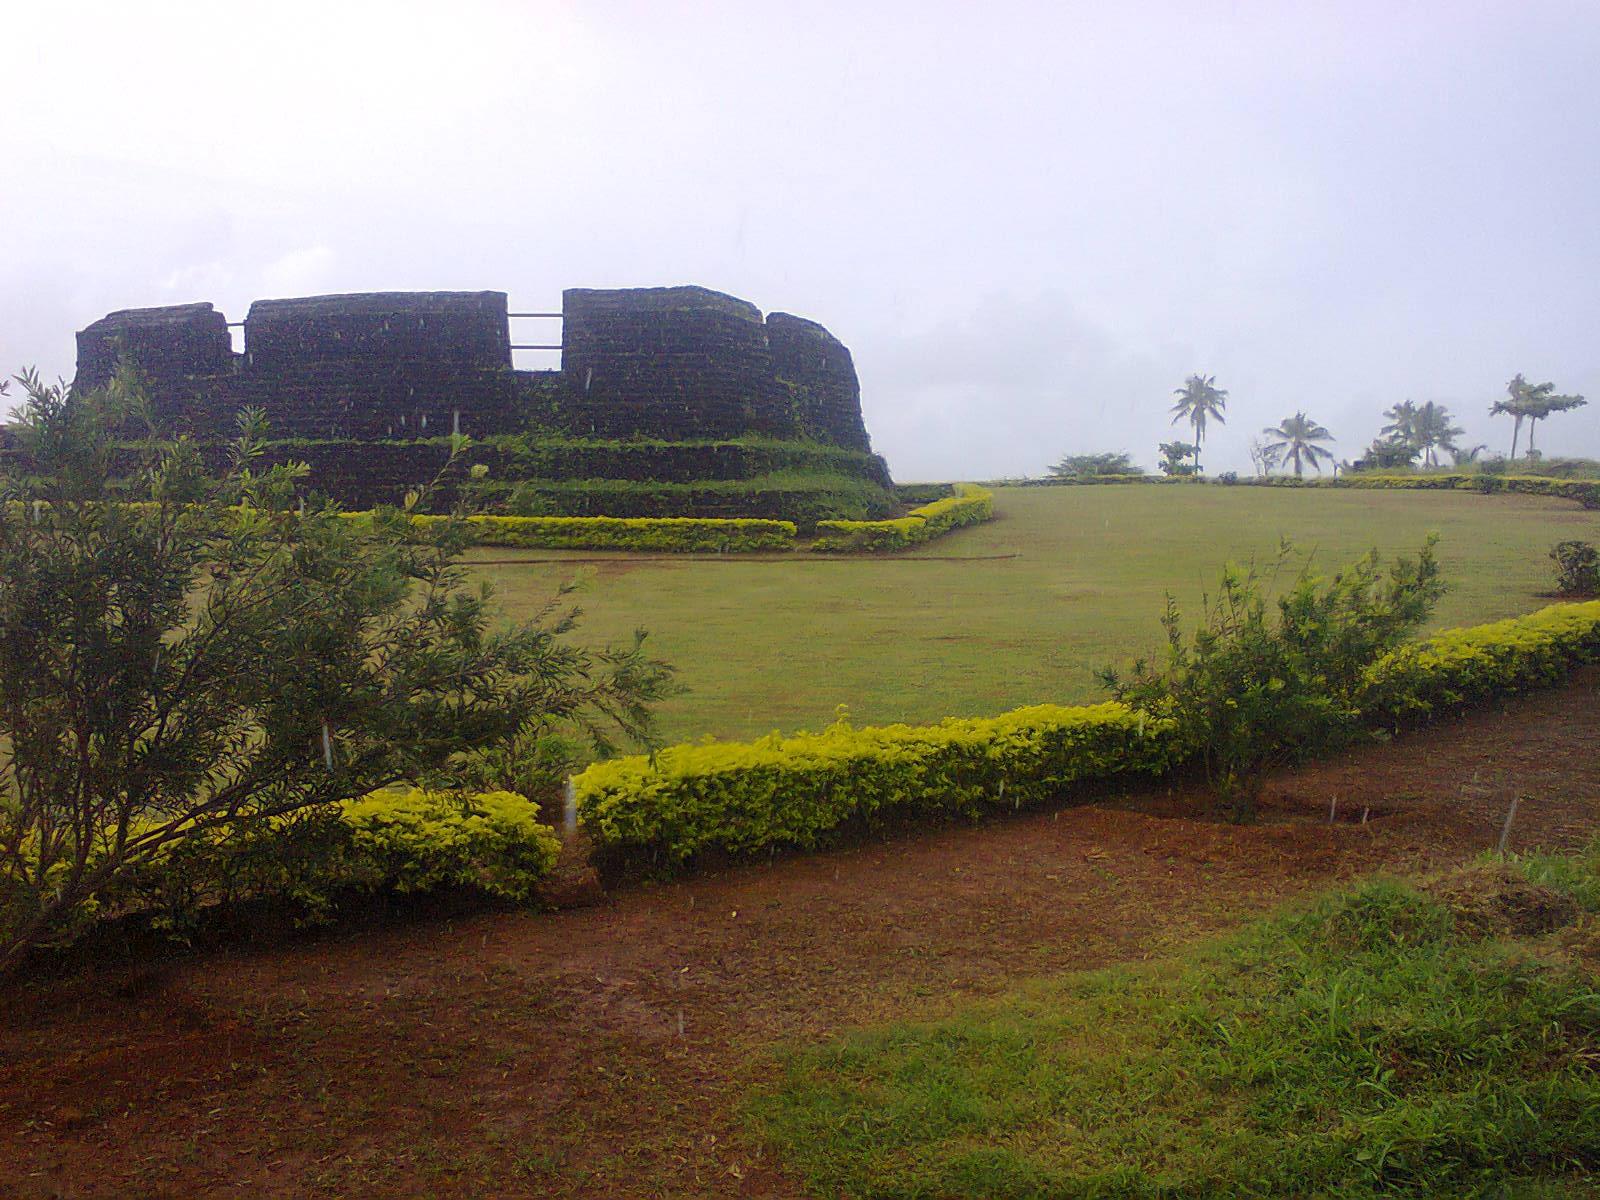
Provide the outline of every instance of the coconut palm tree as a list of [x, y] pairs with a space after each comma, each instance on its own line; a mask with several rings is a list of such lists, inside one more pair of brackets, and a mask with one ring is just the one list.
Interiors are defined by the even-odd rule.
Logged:
[[1455, 439], [1465, 432], [1463, 428], [1453, 424], [1448, 408], [1429, 400], [1415, 409], [1415, 443], [1422, 454], [1424, 466], [1438, 466], [1438, 451], [1455, 452]]
[[1510, 459], [1515, 461], [1517, 444], [1523, 422], [1529, 414], [1528, 395], [1529, 386], [1520, 372], [1507, 384], [1508, 400], [1497, 401], [1491, 406], [1490, 415], [1510, 415], [1514, 418], [1513, 439], [1511, 444]]
[[1200, 472], [1199, 458], [1208, 419], [1214, 419], [1219, 423], [1225, 423], [1224, 413], [1228, 392], [1216, 387], [1214, 377], [1195, 374], [1187, 378], [1183, 387], [1173, 390], [1178, 401], [1171, 409], [1174, 425], [1181, 420], [1188, 420], [1195, 429], [1195, 471]]
[[1296, 478], [1303, 477], [1303, 463], [1308, 462], [1321, 474], [1320, 458], [1333, 462], [1332, 452], [1317, 444], [1334, 440], [1330, 432], [1300, 411], [1282, 421], [1278, 427], [1264, 429], [1263, 434], [1272, 440], [1263, 448], [1267, 453], [1275, 455], [1279, 461], [1292, 463]]
[[1393, 406], [1383, 414], [1390, 421], [1380, 431], [1389, 445], [1409, 447], [1422, 456], [1422, 466], [1438, 466], [1438, 450], [1454, 451], [1455, 439], [1465, 431], [1453, 424], [1447, 407], [1431, 401], [1419, 405], [1407, 400]]

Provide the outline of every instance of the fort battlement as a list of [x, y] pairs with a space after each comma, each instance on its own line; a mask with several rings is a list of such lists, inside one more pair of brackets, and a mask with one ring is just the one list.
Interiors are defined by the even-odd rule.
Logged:
[[569, 290], [563, 294], [559, 371], [515, 370], [507, 297], [503, 292], [386, 292], [256, 301], [243, 320], [243, 351], [235, 353], [228, 320], [209, 303], [115, 311], [78, 333], [77, 386], [97, 386], [108, 380], [120, 354], [129, 356], [150, 378], [154, 413], [165, 427], [207, 440], [230, 436], [241, 408], [261, 408], [276, 438], [369, 441], [431, 438], [457, 431], [477, 438], [538, 428], [577, 437], [654, 438], [675, 441], [761, 435], [870, 451], [850, 351], [819, 324], [781, 312], [765, 316], [753, 304], [703, 287]]

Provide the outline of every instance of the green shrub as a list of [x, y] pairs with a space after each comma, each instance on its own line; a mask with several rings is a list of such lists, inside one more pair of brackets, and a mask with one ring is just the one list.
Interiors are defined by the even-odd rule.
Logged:
[[[797, 530], [793, 522], [754, 519], [478, 516], [465, 518], [465, 526], [478, 546], [557, 549], [604, 549], [677, 552], [736, 552], [793, 550]], [[422, 529], [450, 518], [416, 515], [410, 519]], [[354, 521], [370, 520], [370, 513], [345, 514]]]
[[[1237, 485], [1276, 488], [1321, 487], [1392, 490], [1467, 490], [1485, 492], [1509, 492], [1574, 500], [1589, 509], [1600, 508], [1600, 481], [1588, 479], [1496, 474], [1486, 469], [1471, 473], [1457, 472], [1415, 472], [1400, 474], [1356, 472], [1323, 479], [1308, 479], [1280, 475], [1234, 479]], [[1057, 477], [1000, 481], [1004, 486], [1077, 486], [1132, 483], [1153, 484], [1223, 482], [1183, 476], [1107, 476]]]
[[1174, 749], [1167, 725], [1147, 719], [1116, 703], [1074, 708], [1038, 705], [987, 719], [950, 719], [932, 727], [893, 726], [855, 729], [841, 721], [818, 734], [774, 735], [756, 742], [691, 744], [592, 765], [574, 780], [580, 814], [589, 834], [602, 846], [641, 854], [671, 866], [710, 849], [744, 855], [778, 847], [815, 847], [845, 824], [905, 815], [975, 816], [991, 808], [1018, 808], [1057, 798], [1075, 782], [1131, 772], [1158, 773], [1171, 765]]
[[1600, 600], [1586, 603], [1554, 605], [1522, 617], [1464, 629], [1446, 631], [1393, 651], [1369, 671], [1357, 699], [1368, 722], [1394, 726], [1425, 719], [1435, 713], [1558, 682], [1576, 665], [1600, 661]]
[[[854, 729], [840, 723], [819, 734], [775, 735], [750, 743], [715, 742], [674, 746], [655, 753], [594, 764], [575, 779], [580, 815], [597, 844], [676, 866], [709, 849], [745, 854], [782, 846], [813, 847], [846, 825], [897, 815], [976, 816], [988, 810], [1061, 800], [1071, 785], [1126, 773], [1160, 773], [1193, 753], [1170, 720], [1144, 718], [1123, 704], [1111, 703], [1088, 707], [1038, 706], [987, 719], [952, 719], [935, 726]], [[1557, 681], [1576, 665], [1600, 660], [1600, 601], [1577, 605], [1557, 605], [1517, 619], [1440, 634], [1385, 655], [1353, 685], [1346, 677], [1339, 687], [1354, 691], [1354, 708], [1365, 725], [1396, 727], [1454, 706]]]
[[274, 819], [213, 828], [182, 838], [96, 896], [101, 912], [152, 912], [165, 927], [184, 929], [206, 908], [259, 899], [289, 906], [304, 920], [324, 919], [341, 893], [418, 893], [449, 887], [469, 887], [500, 899], [526, 903], [556, 861], [560, 846], [552, 828], [538, 821], [535, 803], [511, 792], [465, 793], [413, 791], [381, 790], [359, 798]]
[[993, 516], [993, 494], [986, 489], [973, 484], [954, 484], [954, 494], [914, 509], [904, 517], [879, 521], [824, 520], [817, 523], [818, 536], [811, 549], [818, 552], [902, 550], [930, 540], [954, 529], [980, 523]]
[[[1430, 537], [1415, 560], [1400, 559], [1384, 572], [1376, 550], [1326, 581], [1305, 571], [1270, 607], [1255, 569], [1226, 568], [1216, 598], [1206, 598], [1204, 616], [1191, 638], [1184, 637], [1175, 603], [1169, 593], [1163, 624], [1168, 638], [1164, 660], [1154, 669], [1141, 660], [1125, 678], [1109, 668], [1100, 677], [1118, 701], [1173, 722], [1182, 751], [1203, 763], [1207, 780], [1233, 819], [1252, 819], [1261, 783], [1269, 770], [1324, 751], [1350, 737], [1362, 724], [1358, 698], [1365, 671], [1425, 621], [1443, 590]], [[1286, 546], [1276, 566], [1285, 566]]]
[[878, 519], [895, 511], [895, 496], [876, 481], [838, 472], [789, 471], [736, 480], [671, 481], [594, 478], [571, 479], [524, 478], [487, 489], [512, 515], [563, 516], [761, 518], [792, 520], [809, 532], [822, 519]]
[[1590, 543], [1578, 540], [1563, 540], [1551, 549], [1551, 557], [1557, 564], [1557, 593], [1563, 596], [1600, 596], [1600, 552]]

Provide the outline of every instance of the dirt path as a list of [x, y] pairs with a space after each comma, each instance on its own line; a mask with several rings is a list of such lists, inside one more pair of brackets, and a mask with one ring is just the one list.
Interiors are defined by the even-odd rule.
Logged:
[[[502, 914], [327, 936], [287, 945], [178, 961], [141, 973], [107, 972], [31, 993], [0, 1020], [0, 1196], [798, 1196], [799, 1188], [740, 1134], [734, 1111], [745, 1088], [772, 1071], [771, 1045], [886, 1016], [926, 1014], [1043, 972], [1147, 957], [1204, 931], [1225, 926], [1285, 895], [1364, 870], [1452, 862], [1494, 843], [1511, 793], [1523, 794], [1512, 845], [1578, 843], [1600, 825], [1600, 674], [1569, 686], [1275, 780], [1266, 823], [1241, 829], [1188, 818], [1192, 796], [1159, 792], [987, 824], [906, 834], [891, 841], [617, 894], [609, 905], [555, 914]], [[1341, 820], [1326, 823], [1333, 794]]]

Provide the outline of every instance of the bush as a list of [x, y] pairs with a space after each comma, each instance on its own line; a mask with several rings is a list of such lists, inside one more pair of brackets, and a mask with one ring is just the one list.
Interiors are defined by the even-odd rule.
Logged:
[[[793, 550], [797, 527], [790, 521], [744, 519], [474, 516], [466, 519], [467, 527], [477, 545], [528, 548], [613, 549], [639, 551], [695, 552], [740, 552]], [[443, 518], [417, 517], [422, 522]]]
[[846, 823], [872, 823], [897, 815], [975, 816], [991, 808], [1015, 809], [1057, 798], [1074, 782], [1129, 772], [1159, 773], [1172, 763], [1172, 744], [1166, 724], [1147, 720], [1118, 703], [1074, 708], [1043, 706], [1020, 709], [991, 719], [950, 719], [932, 727], [893, 726], [855, 729], [842, 721], [817, 734], [773, 735], [755, 742], [691, 744], [593, 765], [575, 779], [579, 812], [587, 831], [601, 846], [641, 853], [659, 863], [677, 865], [709, 849], [744, 855], [780, 847], [814, 848]]
[[993, 494], [986, 489], [970, 484], [954, 484], [954, 494], [914, 509], [903, 518], [879, 521], [854, 521], [830, 520], [817, 522], [818, 536], [811, 548], [816, 552], [870, 551], [904, 549], [928, 541], [952, 530], [986, 521], [993, 516]]
[[1554, 605], [1529, 615], [1465, 629], [1450, 630], [1395, 650], [1372, 667], [1362, 684], [1358, 700], [1367, 722], [1394, 727], [1422, 720], [1441, 712], [1561, 681], [1574, 666], [1600, 661], [1600, 600], [1588, 603]]
[[1163, 621], [1168, 643], [1164, 662], [1156, 670], [1139, 661], [1126, 679], [1108, 668], [1100, 677], [1117, 699], [1157, 718], [1172, 720], [1183, 754], [1196, 756], [1229, 816], [1241, 820], [1253, 817], [1261, 784], [1268, 770], [1318, 753], [1348, 738], [1360, 725], [1359, 693], [1367, 670], [1425, 621], [1442, 591], [1431, 537], [1414, 560], [1398, 559], [1385, 573], [1375, 550], [1326, 582], [1304, 570], [1295, 584], [1270, 607], [1255, 569], [1226, 568], [1215, 600], [1208, 598], [1200, 627], [1186, 640], [1170, 594]]
[[1563, 540], [1551, 549], [1551, 557], [1557, 564], [1557, 593], [1563, 596], [1600, 596], [1600, 554], [1592, 544], [1577, 540]]
[[1131, 462], [1131, 456], [1126, 452], [1100, 452], [1065, 456], [1058, 462], [1049, 467], [1050, 475], [1056, 477], [1078, 477], [1108, 475], [1142, 475], [1144, 470]]
[[0, 974], [13, 970], [38, 943], [67, 939], [119, 876], [211, 835], [244, 837], [292, 812], [312, 811], [436, 769], [456, 754], [495, 744], [547, 711], [552, 697], [582, 696], [597, 653], [567, 640], [577, 615], [549, 607], [530, 621], [507, 625], [458, 559], [466, 541], [461, 521], [443, 518], [424, 531], [389, 510], [358, 526], [327, 507], [297, 503], [298, 467], [263, 467], [261, 414], [244, 413], [226, 474], [211, 476], [189, 441], [144, 443], [139, 473], [116, 473], [119, 432], [147, 408], [136, 373], [125, 367], [105, 392], [48, 387], [29, 374], [19, 440], [38, 470], [32, 481], [0, 480], [0, 841]]
[[257, 900], [290, 906], [301, 921], [324, 920], [342, 894], [417, 893], [452, 887], [470, 888], [499, 899], [526, 903], [555, 863], [561, 846], [551, 827], [538, 822], [536, 804], [512, 792], [446, 793], [385, 790], [267, 821], [206, 830], [143, 861], [96, 897], [101, 911], [147, 913], [168, 929], [188, 929], [206, 909]]
[[785, 472], [748, 479], [682, 482], [593, 478], [575, 479], [522, 478], [514, 483], [498, 483], [491, 479], [479, 487], [480, 493], [503, 501], [503, 510], [513, 515], [538, 516], [678, 517], [753, 518], [792, 520], [809, 532], [820, 519], [879, 519], [895, 510], [895, 496], [876, 481], [842, 473]]
[[[1085, 707], [1034, 706], [989, 719], [948, 720], [936, 726], [853, 729], [841, 723], [819, 734], [775, 735], [750, 743], [717, 742], [669, 747], [654, 754], [597, 763], [575, 778], [580, 814], [590, 835], [602, 847], [677, 867], [707, 849], [746, 854], [783, 846], [813, 847], [851, 823], [871, 823], [888, 815], [976, 816], [989, 810], [1060, 801], [1072, 785], [1128, 773], [1159, 773], [1197, 752], [1169, 719], [1142, 717], [1124, 704], [1111, 703]], [[1394, 650], [1353, 680], [1343, 672], [1334, 678], [1364, 727], [1405, 725], [1447, 708], [1558, 681], [1575, 666], [1600, 660], [1600, 602], [1554, 606], [1522, 618], [1447, 633]], [[1335, 656], [1346, 663], [1361, 661], [1379, 633], [1368, 624], [1349, 633], [1354, 643]]]

